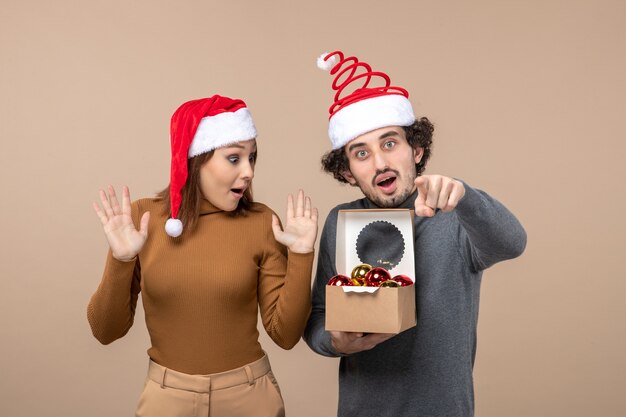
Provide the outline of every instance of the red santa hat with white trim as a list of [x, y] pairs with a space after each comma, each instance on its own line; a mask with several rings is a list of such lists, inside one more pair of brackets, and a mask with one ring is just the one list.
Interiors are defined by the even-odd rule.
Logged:
[[171, 166], [170, 189], [170, 202], [171, 218], [167, 220], [165, 227], [166, 232], [169, 236], [176, 237], [182, 235], [183, 223], [177, 218], [182, 198], [182, 190], [188, 177], [187, 164], [188, 159], [224, 146], [256, 138], [257, 132], [251, 115], [244, 101], [217, 95], [207, 98], [192, 100], [182, 104], [174, 113], [171, 119], [170, 133], [171, 137]]
[[[411, 126], [415, 121], [415, 116], [411, 104], [408, 99], [408, 92], [404, 88], [392, 86], [388, 75], [382, 72], [373, 71], [370, 65], [357, 59], [353, 56], [345, 57], [342, 51], [328, 52], [318, 57], [317, 66], [335, 76], [332, 87], [336, 92], [333, 103], [329, 109], [329, 135], [333, 150], [341, 148], [356, 137], [379, 128], [390, 126]], [[379, 79], [384, 81], [384, 85], [376, 87], [368, 86], [373, 79]]]

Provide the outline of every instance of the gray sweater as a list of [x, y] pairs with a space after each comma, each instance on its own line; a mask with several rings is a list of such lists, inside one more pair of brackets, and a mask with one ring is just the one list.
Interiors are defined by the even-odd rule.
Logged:
[[[465, 185], [465, 195], [455, 210], [449, 213], [437, 212], [433, 218], [414, 217], [417, 326], [407, 330], [369, 350], [341, 357], [339, 371], [339, 398], [338, 417], [354, 416], [365, 417], [439, 416], [443, 417], [474, 416], [474, 398], [472, 373], [476, 350], [476, 335], [481, 278], [483, 270], [498, 262], [519, 256], [526, 246], [526, 233], [516, 218], [501, 204], [483, 192]], [[328, 216], [321, 236], [317, 271], [313, 290], [312, 311], [304, 337], [311, 349], [322, 355], [334, 357], [340, 356], [332, 347], [329, 334], [325, 330], [325, 285], [336, 272], [335, 266], [336, 227], [338, 210], [378, 208], [366, 198], [336, 206]], [[417, 192], [400, 206], [413, 209]]]

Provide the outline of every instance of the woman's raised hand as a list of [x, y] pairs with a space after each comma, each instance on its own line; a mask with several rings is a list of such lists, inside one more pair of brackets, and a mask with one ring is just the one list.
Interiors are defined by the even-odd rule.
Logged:
[[317, 236], [318, 220], [318, 212], [316, 208], [312, 208], [310, 198], [304, 196], [304, 192], [301, 189], [298, 193], [295, 208], [292, 196], [288, 194], [287, 209], [287, 218], [282, 231], [277, 216], [273, 214], [273, 219], [272, 226], [274, 235], [277, 241], [288, 247], [290, 251], [298, 253], [307, 253], [313, 251], [315, 242]]
[[108, 195], [102, 190], [100, 190], [100, 197], [102, 208], [95, 202], [93, 204], [94, 209], [102, 224], [104, 232], [112, 252], [113, 257], [121, 261], [129, 261], [135, 258], [142, 248], [147, 238], [148, 232], [149, 212], [144, 213], [140, 222], [140, 228], [138, 231], [132, 222], [130, 196], [128, 187], [124, 186], [123, 191], [121, 208], [117, 198], [114, 188], [109, 185], [108, 190]]

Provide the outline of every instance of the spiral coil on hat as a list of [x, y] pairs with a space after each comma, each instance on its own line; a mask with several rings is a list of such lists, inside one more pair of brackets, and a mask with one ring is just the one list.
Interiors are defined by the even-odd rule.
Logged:
[[[372, 70], [371, 66], [365, 62], [361, 62], [355, 56], [344, 57], [343, 51], [335, 51], [324, 55], [322, 62], [332, 62], [338, 58], [338, 62], [334, 64], [330, 70], [330, 74], [335, 76], [332, 87], [336, 92], [333, 103], [329, 109], [330, 117], [342, 108], [348, 105], [361, 100], [386, 95], [401, 95], [408, 98], [408, 91], [403, 88], [391, 85], [390, 79], [388, 75], [382, 72]], [[364, 79], [363, 84], [352, 92], [342, 97], [340, 97], [348, 85], [360, 79]], [[385, 81], [385, 86], [373, 87], [368, 87], [369, 84], [373, 77], [378, 77]], [[340, 78], [349, 72], [343, 83], [339, 84]], [[364, 72], [356, 74], [358, 70], [363, 68]]]

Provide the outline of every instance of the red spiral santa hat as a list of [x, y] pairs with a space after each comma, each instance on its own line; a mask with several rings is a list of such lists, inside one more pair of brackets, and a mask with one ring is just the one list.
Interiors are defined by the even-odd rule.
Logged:
[[182, 222], [177, 218], [182, 198], [182, 190], [186, 182], [188, 174], [187, 167], [187, 160], [195, 156], [212, 151], [217, 148], [256, 138], [257, 132], [251, 115], [243, 100], [215, 95], [211, 97], [184, 102], [174, 113], [171, 119], [171, 159], [170, 200], [171, 218], [167, 220], [165, 227], [166, 233], [173, 237], [181, 236], [183, 229]]
[[[344, 53], [339, 51], [325, 53], [318, 57], [317, 65], [320, 69], [330, 70], [330, 74], [335, 76], [332, 87], [336, 92], [333, 103], [329, 109], [329, 135], [333, 150], [341, 148], [353, 139], [363, 134], [382, 127], [393, 126], [409, 126], [415, 122], [415, 116], [411, 104], [408, 99], [408, 92], [404, 88], [392, 86], [388, 75], [382, 72], [372, 71], [371, 65], [360, 61], [354, 56], [344, 57]], [[376, 87], [368, 86], [373, 79], [378, 79], [384, 81], [384, 85]]]

